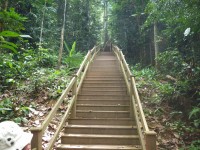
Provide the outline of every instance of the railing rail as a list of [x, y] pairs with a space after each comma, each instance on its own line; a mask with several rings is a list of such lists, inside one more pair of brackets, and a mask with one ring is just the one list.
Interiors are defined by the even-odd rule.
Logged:
[[49, 150], [53, 148], [54, 144], [58, 137], [60, 132], [65, 124], [66, 120], [71, 116], [71, 117], [75, 116], [76, 108], [75, 106], [77, 98], [77, 95], [81, 87], [82, 83], [84, 79], [90, 64], [93, 60], [95, 56], [98, 52], [100, 50], [100, 46], [96, 46], [91, 50], [89, 50], [82, 63], [80, 66], [79, 70], [77, 72], [71, 80], [66, 89], [65, 89], [60, 97], [41, 125], [42, 126], [36, 127], [32, 127], [31, 130], [32, 134], [33, 132], [33, 137], [31, 145], [33, 150], [42, 150], [42, 138], [43, 134], [51, 121], [55, 115], [56, 115], [57, 111], [63, 102], [66, 97], [67, 99], [67, 95], [71, 90], [72, 92], [72, 97], [70, 101], [67, 109], [61, 120], [60, 124], [58, 126], [56, 131], [50, 141], [47, 148], [44, 149]]
[[130, 96], [132, 113], [131, 116], [135, 115], [133, 116], [136, 118], [136, 122], [138, 129], [138, 133], [140, 137], [140, 139], [141, 145], [143, 150], [156, 150], [156, 134], [154, 131], [150, 131], [147, 124], [144, 113], [142, 107], [138, 92], [136, 86], [135, 80], [133, 75], [129, 68], [129, 67], [122, 52], [117, 46], [113, 46], [113, 48], [112, 48], [120, 63], [120, 64], [124, 77], [128, 90], [128, 92]]

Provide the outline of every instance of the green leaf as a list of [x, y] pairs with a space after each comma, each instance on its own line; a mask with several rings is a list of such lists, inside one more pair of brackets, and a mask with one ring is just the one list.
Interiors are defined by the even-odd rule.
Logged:
[[13, 64], [11, 62], [7, 62], [8, 66], [11, 68], [13, 68]]
[[138, 16], [138, 14], [133, 14], [130, 16], [134, 17]]
[[76, 44], [76, 42], [74, 42], [72, 46], [72, 49], [70, 51], [70, 55], [68, 56], [72, 57], [75, 52]]
[[198, 119], [196, 120], [194, 120], [194, 126], [198, 128], [200, 124], [200, 120]]
[[14, 122], [19, 123], [23, 122], [22, 121], [22, 118], [18, 117], [14, 119]]
[[9, 83], [14, 83], [16, 81], [13, 79], [6, 79], [6, 82]]
[[26, 118], [22, 118], [22, 122], [24, 123], [28, 123], [29, 122]]
[[200, 108], [198, 107], [194, 107], [190, 113], [189, 115], [189, 119], [191, 119], [194, 115], [194, 117], [198, 115], [199, 113], [200, 115]]
[[20, 35], [18, 33], [10, 31], [4, 31], [0, 33], [0, 36], [9, 37], [19, 37]]
[[0, 111], [7, 110], [11, 110], [13, 109], [7, 108], [0, 108]]
[[29, 35], [20, 35], [20, 37], [25, 38], [33, 38]]
[[5, 41], [1, 41], [1, 43], [3, 43], [7, 45], [9, 45], [15, 48], [17, 48], [19, 47], [15, 44], [11, 42]]
[[65, 48], [67, 49], [68, 53], [70, 53], [70, 50], [66, 42], [64, 41]]
[[0, 48], [5, 48], [10, 50], [14, 52], [15, 53], [17, 53], [17, 50], [12, 46], [5, 44], [1, 45], [0, 44]]

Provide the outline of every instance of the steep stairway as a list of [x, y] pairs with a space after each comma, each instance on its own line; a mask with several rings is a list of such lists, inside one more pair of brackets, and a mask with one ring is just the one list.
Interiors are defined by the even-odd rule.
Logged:
[[130, 111], [130, 98], [128, 94], [124, 78], [122, 72], [120, 68], [119, 62], [116, 57], [112, 52], [100, 52], [91, 65], [84, 80], [76, 102], [76, 113], [75, 117], [69, 119], [61, 137], [61, 144], [57, 148], [57, 150], [74, 150], [78, 149], [87, 150], [116, 150], [120, 149], [127, 150], [142, 150], [141, 146], [135, 120], [130, 115], [134, 113]]

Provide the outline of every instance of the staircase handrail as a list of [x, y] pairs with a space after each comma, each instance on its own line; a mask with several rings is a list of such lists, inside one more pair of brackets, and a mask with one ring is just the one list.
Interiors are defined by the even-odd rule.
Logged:
[[131, 108], [134, 113], [136, 119], [136, 123], [138, 128], [138, 132], [140, 139], [141, 145], [143, 150], [156, 150], [156, 134], [154, 131], [150, 131], [148, 127], [147, 122], [145, 117], [140, 99], [136, 85], [134, 76], [130, 70], [129, 66], [127, 63], [123, 53], [117, 46], [113, 46], [113, 48], [112, 48], [120, 63], [121, 68], [123, 73], [128, 90], [129, 95], [130, 93], [131, 101]]
[[89, 50], [83, 61], [80, 66], [78, 71], [77, 72], [72, 78], [70, 82], [66, 88], [62, 93], [62, 94], [59, 98], [56, 103], [43, 122], [39, 127], [31, 127], [31, 129], [30, 129], [33, 134], [33, 138], [31, 143], [32, 149], [37, 150], [42, 150], [42, 137], [49, 124], [53, 118], [63, 102], [67, 97], [67, 93], [68, 95], [71, 90], [72, 92], [72, 97], [68, 105], [68, 107], [65, 113], [62, 118], [60, 123], [58, 126], [56, 131], [50, 141], [46, 150], [49, 150], [53, 148], [54, 144], [58, 137], [60, 132], [64, 125], [66, 120], [68, 119], [70, 115], [73, 116], [75, 115], [76, 109], [75, 111], [75, 106], [77, 98], [77, 95], [79, 91], [86, 74], [90, 64], [93, 60], [96, 55], [99, 51], [100, 50], [100, 46], [96, 46], [91, 50]]

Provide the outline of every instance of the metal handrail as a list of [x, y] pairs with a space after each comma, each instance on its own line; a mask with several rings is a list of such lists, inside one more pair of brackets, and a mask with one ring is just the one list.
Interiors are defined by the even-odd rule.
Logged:
[[37, 127], [33, 127], [30, 129], [33, 134], [33, 137], [31, 145], [33, 150], [42, 150], [42, 138], [43, 134], [51, 121], [55, 115], [57, 111], [63, 102], [69, 92], [72, 91], [72, 99], [71, 99], [68, 107], [56, 131], [50, 141], [46, 150], [49, 150], [53, 148], [54, 144], [57, 139], [60, 132], [64, 125], [66, 120], [68, 119], [70, 115], [73, 116], [75, 115], [75, 106], [77, 98], [77, 95], [79, 91], [86, 74], [87, 71], [91, 62], [92, 62], [97, 53], [99, 52], [100, 48], [99, 46], [95, 46], [92, 50], [89, 50], [82, 63], [80, 66], [80, 67], [76, 74], [71, 80], [69, 84], [60, 97], [41, 125], [42, 126]]
[[124, 77], [128, 90], [128, 92], [130, 96], [131, 102], [132, 112], [134, 115], [138, 129], [138, 133], [140, 138], [141, 145], [143, 150], [156, 150], [156, 134], [154, 131], [150, 131], [147, 124], [143, 110], [139, 96], [136, 85], [134, 77], [131, 71], [130, 70], [128, 65], [122, 52], [117, 46], [113, 46], [113, 50], [119, 61]]

